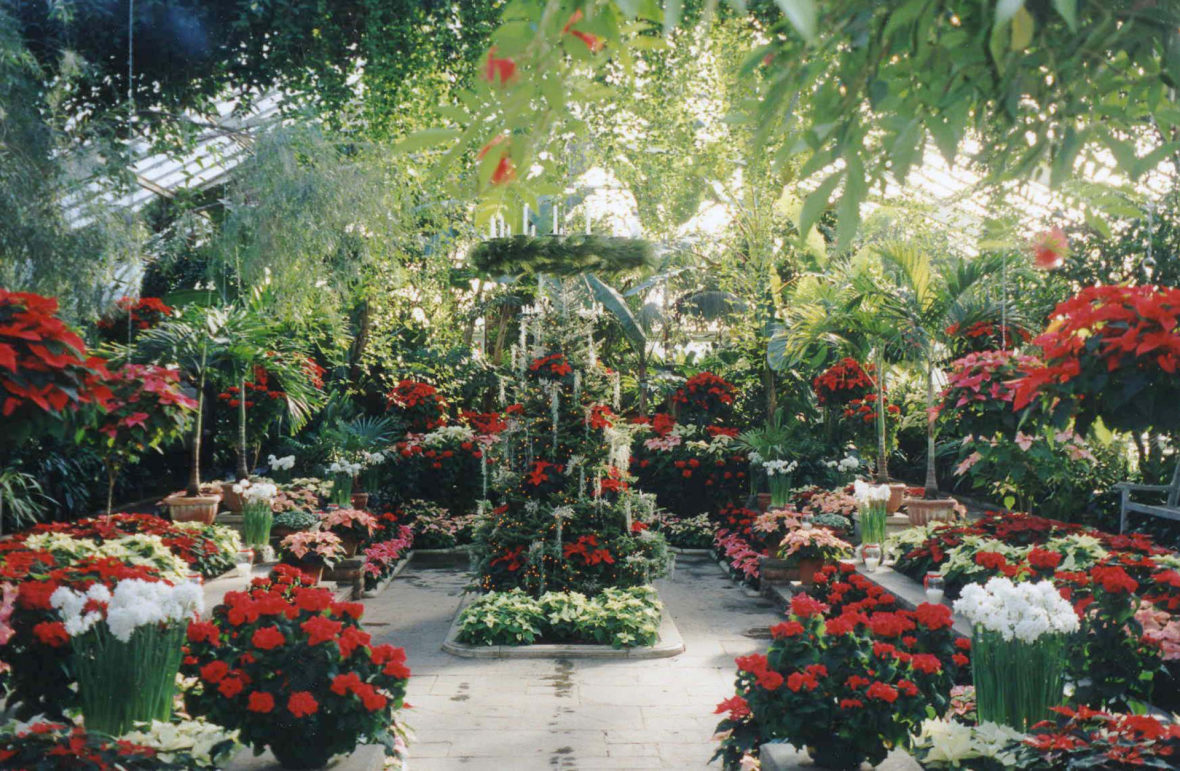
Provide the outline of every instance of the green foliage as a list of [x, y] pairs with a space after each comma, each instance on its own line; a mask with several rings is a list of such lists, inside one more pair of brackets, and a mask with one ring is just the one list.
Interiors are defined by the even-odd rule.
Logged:
[[525, 645], [540, 641], [547, 643], [587, 643], [608, 644], [615, 648], [653, 645], [657, 641], [661, 615], [661, 605], [654, 589], [646, 586], [627, 589], [608, 588], [591, 599], [578, 592], [549, 592], [536, 599], [517, 589], [506, 592], [492, 592], [474, 601], [461, 614], [459, 624], [459, 641], [475, 645]]
[[622, 271], [637, 270], [650, 266], [653, 259], [650, 245], [644, 240], [588, 235], [553, 236], [535, 237], [519, 235], [505, 238], [485, 239], [472, 249], [470, 259], [477, 269], [488, 275], [546, 274], [559, 277], [575, 276], [584, 273], [614, 273]]

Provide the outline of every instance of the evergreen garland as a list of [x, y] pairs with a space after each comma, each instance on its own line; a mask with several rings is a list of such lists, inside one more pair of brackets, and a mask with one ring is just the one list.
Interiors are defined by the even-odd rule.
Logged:
[[471, 263], [481, 272], [488, 275], [543, 274], [566, 277], [586, 273], [607, 274], [651, 266], [654, 260], [650, 243], [640, 239], [591, 235], [547, 236], [540, 237], [517, 235], [508, 237], [488, 239], [476, 245], [471, 253]]

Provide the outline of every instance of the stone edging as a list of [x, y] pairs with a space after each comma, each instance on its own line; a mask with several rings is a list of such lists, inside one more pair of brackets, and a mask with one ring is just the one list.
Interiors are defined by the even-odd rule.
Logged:
[[668, 551], [673, 554], [684, 557], [693, 557], [708, 558], [711, 553], [711, 549], [707, 548], [687, 548], [673, 547], [669, 546]]
[[673, 657], [685, 651], [684, 641], [666, 607], [662, 607], [662, 616], [658, 639], [656, 645], [618, 649], [605, 645], [577, 644], [543, 644], [519, 646], [498, 645], [494, 646], [479, 646], [458, 642], [458, 627], [461, 613], [475, 596], [468, 592], [461, 599], [445, 641], [442, 645], [442, 650], [457, 657], [483, 659], [533, 659], [566, 658], [617, 659], [641, 660]]

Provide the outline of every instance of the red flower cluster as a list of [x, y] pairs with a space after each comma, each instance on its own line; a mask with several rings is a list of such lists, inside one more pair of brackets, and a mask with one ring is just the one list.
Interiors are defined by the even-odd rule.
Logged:
[[108, 436], [112, 442], [121, 438], [143, 447], [152, 446], [169, 434], [178, 431], [186, 422], [188, 414], [196, 409], [197, 401], [183, 393], [180, 388], [180, 374], [178, 370], [151, 365], [126, 364], [113, 373], [108, 382], [112, 392], [107, 414], [101, 419], [98, 431]]
[[573, 373], [573, 368], [568, 362], [564, 354], [558, 352], [534, 359], [530, 364], [528, 369], [530, 374], [535, 377], [550, 379], [561, 379]]
[[[204, 688], [189, 694], [190, 709], [221, 724], [241, 729], [243, 741], [257, 747], [281, 742], [288, 731], [314, 731], [333, 746], [348, 747], [360, 736], [388, 731], [394, 709], [400, 707], [409, 673], [403, 650], [389, 645], [374, 645], [359, 623], [364, 608], [358, 603], [337, 602], [328, 589], [315, 588], [299, 570], [279, 564], [271, 578], [254, 580], [246, 592], [227, 592], [224, 604], [215, 607], [211, 620], [190, 624], [183, 672], [206, 683]], [[276, 721], [270, 715], [280, 710], [289, 717]], [[324, 655], [332, 661], [325, 666]]]
[[231, 408], [238, 408], [244, 398], [246, 408], [250, 409], [269, 400], [275, 402], [285, 401], [287, 395], [284, 391], [273, 388], [270, 384], [270, 376], [264, 367], [257, 365], [254, 369], [254, 378], [244, 382], [244, 389], [237, 386], [231, 386], [217, 396], [218, 400], [225, 402]]
[[492, 412], [488, 413], [479, 413], [465, 410], [460, 412], [460, 419], [477, 433], [484, 435], [498, 435], [509, 426], [499, 413]]
[[811, 386], [820, 404], [845, 405], [855, 399], [863, 399], [876, 389], [876, 383], [872, 374], [875, 370], [872, 364], [863, 366], [855, 358], [845, 357], [814, 378]]
[[965, 327], [955, 323], [947, 327], [945, 331], [948, 337], [952, 338], [951, 347], [955, 355], [964, 355], [974, 352], [981, 352], [1007, 348], [1011, 348], [1020, 343], [1027, 342], [1031, 337], [1031, 333], [1021, 327], [1008, 323], [1002, 331], [1000, 325], [990, 321], [977, 321]]
[[83, 405], [93, 405], [105, 410], [113, 396], [105, 381], [111, 377], [102, 358], [89, 355], [83, 340], [57, 316], [57, 300], [30, 293], [11, 292], [0, 287], [0, 415], [7, 419], [6, 426], [17, 426], [21, 418], [32, 421], [45, 416], [59, 417], [64, 412], [76, 410]]
[[617, 418], [609, 406], [601, 404], [592, 405], [586, 419], [586, 423], [590, 428], [601, 430], [613, 427], [614, 422]]
[[1032, 727], [1026, 743], [1039, 753], [1047, 768], [1091, 768], [1174, 767], [1180, 755], [1180, 725], [1162, 722], [1151, 715], [1117, 714], [1093, 710], [1083, 705], [1076, 710], [1066, 707], [1052, 708], [1058, 715], [1057, 720], [1046, 720]]
[[609, 549], [601, 546], [596, 535], [591, 534], [580, 536], [575, 542], [564, 544], [563, 553], [567, 560], [577, 556], [585, 566], [597, 565], [601, 563], [614, 564], [615, 560]]
[[[1138, 429], [1152, 424], [1152, 416], [1137, 413], [1140, 388], [1153, 388], [1157, 400], [1176, 401], [1170, 385], [1180, 363], [1180, 289], [1151, 286], [1092, 286], [1056, 306], [1046, 332], [1032, 341], [1041, 348], [1044, 365], [1028, 368], [1026, 375], [1014, 384], [1014, 405], [1018, 410], [1040, 396], [1078, 397], [1083, 414], [1099, 412], [1111, 427]], [[1171, 416], [1173, 404], [1160, 407]], [[1170, 417], [1167, 426], [1176, 421]]]
[[[876, 421], [878, 402], [876, 393], [870, 393], [864, 397], [851, 399], [846, 405], [842, 413], [843, 417], [856, 423], [867, 424], [872, 424]], [[886, 399], [886, 414], [895, 415], [900, 414], [900, 407], [890, 403]]]
[[105, 316], [96, 323], [97, 328], [107, 334], [108, 339], [123, 337], [120, 333], [130, 324], [132, 329], [141, 331], [155, 327], [162, 321], [173, 314], [174, 310], [159, 298], [153, 297], [144, 297], [138, 298], [122, 297], [116, 303], [117, 312]]
[[716, 418], [734, 403], [735, 389], [732, 384], [711, 372], [705, 371], [690, 378], [672, 396], [673, 403], [681, 406], [682, 412], [691, 417]]
[[413, 430], [430, 430], [444, 424], [446, 420], [445, 415], [446, 403], [435, 387], [422, 382], [403, 378], [387, 395], [388, 406], [399, 409], [407, 418]]

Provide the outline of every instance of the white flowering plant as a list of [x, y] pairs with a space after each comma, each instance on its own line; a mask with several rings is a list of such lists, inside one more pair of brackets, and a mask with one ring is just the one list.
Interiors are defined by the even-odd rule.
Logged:
[[995, 577], [983, 585], [973, 584], [965, 586], [953, 609], [973, 623], [973, 667], [979, 720], [1001, 723], [1022, 731], [1051, 716], [1049, 710], [1063, 701], [1063, 681], [1067, 638], [1080, 629], [1079, 619], [1073, 607], [1050, 581], [1016, 583], [1005, 577]]
[[979, 725], [969, 725], [951, 720], [934, 719], [924, 721], [911, 749], [911, 753], [924, 769], [942, 769], [959, 768], [987, 771], [1014, 768], [1028, 768], [1034, 764], [1035, 752], [1025, 744], [1026, 735], [1008, 726], [987, 721]]
[[120, 736], [140, 721], [169, 720], [188, 620], [203, 610], [203, 595], [199, 585], [187, 581], [173, 585], [166, 582], [130, 578], [116, 582], [113, 592], [103, 583], [94, 584], [84, 592], [60, 585], [50, 597], [50, 604], [61, 617], [72, 647], [82, 711], [89, 729]]
[[239, 748], [238, 731], [230, 730], [201, 718], [173, 722], [155, 720], [139, 727], [119, 738], [137, 745], [149, 747], [156, 751], [156, 758], [163, 763], [176, 764], [186, 768], [207, 769], [222, 769]]

